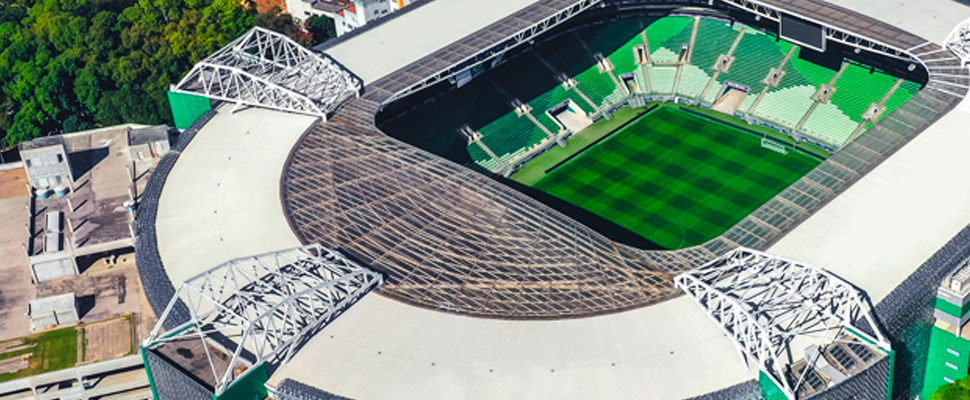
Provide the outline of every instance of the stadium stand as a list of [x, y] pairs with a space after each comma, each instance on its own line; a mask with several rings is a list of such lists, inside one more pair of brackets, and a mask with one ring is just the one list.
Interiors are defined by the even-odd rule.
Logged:
[[[671, 93], [676, 74], [676, 67], [649, 67], [650, 74], [650, 78], [654, 93], [663, 94], [667, 94]], [[661, 48], [657, 53], [665, 51], [670, 52], [667, 49]]]
[[698, 35], [694, 47], [691, 63], [704, 71], [711, 72], [718, 58], [721, 54], [726, 54], [740, 31], [740, 25], [734, 27], [729, 23], [721, 20], [702, 18], [699, 21]]
[[685, 65], [681, 77], [681, 81], [678, 90], [679, 94], [689, 97], [698, 97], [701, 93], [709, 81], [711, 77], [710, 75], [696, 65]]
[[[671, 16], [656, 21], [647, 26], [646, 31], [650, 45], [651, 56], [655, 64], [676, 63], [680, 45], [688, 42], [690, 33], [692, 18], [680, 16]], [[676, 45], [670, 45], [675, 37], [680, 39], [676, 41]]]
[[588, 96], [597, 104], [603, 105], [607, 98], [614, 93], [618, 89], [607, 74], [601, 73], [595, 67], [585, 71], [581, 74], [574, 78], [579, 82], [579, 86], [587, 96]]
[[[847, 62], [842, 75], [836, 80], [830, 101], [815, 105], [814, 96], [820, 85], [830, 84], [837, 71], [807, 61], [802, 56], [803, 49], [796, 47], [786, 62], [786, 57], [795, 45], [743, 24], [707, 17], [697, 18], [697, 38], [694, 42], [689, 64], [678, 66], [682, 46], [690, 44], [695, 17], [668, 16], [652, 21], [626, 20], [616, 22], [602, 29], [580, 30], [535, 47], [532, 52], [551, 74], [564, 73], [575, 80], [579, 91], [597, 105], [595, 110], [575, 89], [567, 90], [557, 85], [532, 99], [521, 99], [532, 107], [539, 120], [554, 133], [560, 128], [544, 111], [570, 98], [595, 119], [600, 111], [622, 103], [626, 94], [613, 81], [608, 73], [600, 72], [595, 64], [594, 53], [606, 49], [602, 53], [615, 67], [615, 76], [633, 72], [643, 81], [642, 72], [634, 62], [633, 48], [643, 43], [640, 32], [645, 32], [652, 60], [648, 70], [652, 93], [644, 93], [649, 97], [684, 97], [698, 100], [707, 105], [713, 103], [727, 81], [749, 86], [750, 90], [737, 112], [824, 144], [828, 148], [841, 148], [858, 128], [872, 126], [862, 117], [870, 105], [881, 101], [896, 84], [897, 78], [854, 62]], [[509, 112], [481, 128], [484, 143], [506, 162], [520, 162], [552, 145], [545, 134], [529, 120]], [[905, 81], [885, 102], [884, 116], [912, 98], [919, 89], [918, 83]], [[482, 166], [494, 170], [497, 163], [476, 145], [469, 143], [468, 150], [473, 160]], [[743, 35], [732, 55], [735, 59], [726, 73], [716, 74], [715, 65], [720, 56], [728, 53], [743, 30]], [[773, 68], [780, 68], [784, 74], [776, 87], [766, 85], [765, 79]], [[632, 25], [641, 23], [647, 27], [643, 30]]]
[[[756, 117], [788, 127], [795, 127], [811, 106], [813, 102], [812, 95], [816, 92], [816, 88], [804, 85], [784, 87], [769, 91], [758, 106], [752, 113]], [[743, 110], [748, 110], [755, 98], [756, 94], [748, 97], [742, 107]], [[855, 126], [849, 126], [850, 130]]]
[[615, 66], [618, 74], [630, 72], [637, 69], [634, 58], [633, 49], [636, 46], [642, 44], [642, 41], [639, 35], [632, 38], [621, 46], [615, 53], [609, 55], [609, 57]]
[[525, 118], [518, 117], [515, 113], [509, 113], [504, 115], [497, 120], [480, 130], [485, 136], [482, 140], [497, 154], [513, 154], [521, 149], [530, 147], [537, 144], [546, 137], [545, 133]]

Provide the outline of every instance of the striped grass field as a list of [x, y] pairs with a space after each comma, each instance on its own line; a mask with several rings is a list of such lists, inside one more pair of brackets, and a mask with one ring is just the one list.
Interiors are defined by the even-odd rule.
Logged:
[[721, 234], [819, 164], [820, 160], [792, 150], [786, 155], [763, 148], [759, 137], [722, 122], [718, 122], [683, 111], [679, 107], [665, 106], [657, 109], [539, 179], [532, 186], [590, 211], [630, 230], [667, 249], [677, 249], [700, 244]]

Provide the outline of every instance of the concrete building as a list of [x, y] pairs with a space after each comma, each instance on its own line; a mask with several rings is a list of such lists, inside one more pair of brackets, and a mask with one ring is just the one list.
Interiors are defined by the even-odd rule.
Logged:
[[[64, 213], [58, 209], [45, 212], [42, 221], [44, 231], [31, 243], [35, 243], [36, 250], [29, 250], [28, 257], [31, 269], [31, 275], [34, 282], [41, 282], [54, 280], [63, 277], [77, 275], [79, 271], [63, 228], [65, 224]], [[35, 220], [40, 218], [39, 213]]]
[[383, 17], [391, 12], [405, 7], [410, 4], [412, 0], [313, 0], [287, 0], [287, 8], [290, 14], [297, 20], [304, 20], [314, 15], [323, 16], [334, 19], [337, 37], [365, 25], [372, 20]]
[[170, 150], [169, 128], [165, 126], [121, 125], [37, 139], [21, 145], [24, 167], [36, 194], [29, 206], [30, 222], [26, 228], [28, 235], [24, 250], [30, 263], [32, 280], [37, 283], [81, 274], [76, 258], [100, 254], [104, 254], [131, 247], [133, 243], [130, 212], [140, 191], [158, 160]]
[[171, 148], [169, 134], [169, 128], [166, 124], [138, 129], [133, 129], [129, 131], [128, 138], [129, 152], [132, 159], [136, 161], [160, 158], [169, 152]]
[[418, 0], [392, 0], [391, 5], [392, 9], [396, 11], [404, 8], [410, 5], [416, 1]]
[[74, 324], [80, 320], [80, 316], [75, 293], [67, 293], [36, 299], [29, 302], [27, 315], [30, 319], [31, 327], [33, 330], [37, 330], [52, 326], [58, 326]]
[[142, 356], [134, 355], [50, 372], [0, 383], [0, 399], [104, 399], [149, 400], [153, 398], [144, 369], [136, 368], [142, 365]]
[[39, 195], [45, 197], [48, 190], [65, 185], [71, 185], [73, 181], [71, 166], [68, 159], [64, 139], [60, 136], [51, 136], [37, 139], [21, 144], [20, 148], [21, 156], [32, 187], [38, 191]]
[[967, 376], [970, 365], [970, 331], [967, 324], [970, 320], [970, 260], [963, 260], [953, 272], [944, 279], [937, 291], [937, 296], [934, 302], [934, 312], [935, 322], [930, 337], [929, 347], [927, 351], [926, 371], [921, 398], [930, 398], [934, 391], [941, 386], [952, 383]]

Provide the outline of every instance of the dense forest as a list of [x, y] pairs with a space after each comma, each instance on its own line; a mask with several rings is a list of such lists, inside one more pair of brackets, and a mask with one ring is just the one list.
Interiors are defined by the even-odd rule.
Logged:
[[296, 25], [290, 17], [276, 9], [259, 14], [252, 3], [238, 0], [0, 0], [0, 147], [6, 147], [37, 137], [129, 122], [147, 124], [172, 123], [165, 91], [198, 61], [257, 24], [285, 33], [305, 44], [322, 41], [333, 34], [332, 20], [312, 18], [305, 27]]

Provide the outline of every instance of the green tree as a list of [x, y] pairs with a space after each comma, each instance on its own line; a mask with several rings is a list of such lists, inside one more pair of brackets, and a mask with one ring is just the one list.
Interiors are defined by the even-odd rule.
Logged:
[[970, 400], [970, 377], [965, 377], [955, 382], [940, 387], [931, 395], [931, 400]]
[[127, 122], [151, 124], [172, 123], [165, 90], [196, 63], [258, 23], [301, 40], [310, 36], [279, 10], [261, 15], [237, 0], [0, 0], [0, 145], [7, 146], [40, 136]]
[[305, 23], [305, 28], [312, 36], [314, 44], [319, 44], [336, 37], [336, 31], [333, 19], [323, 16], [314, 15], [307, 19]]

